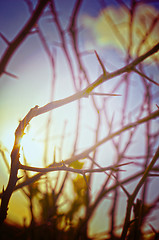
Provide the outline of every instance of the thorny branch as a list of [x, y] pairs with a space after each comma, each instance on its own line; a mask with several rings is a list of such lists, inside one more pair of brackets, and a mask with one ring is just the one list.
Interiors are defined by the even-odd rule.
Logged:
[[[105, 81], [112, 78], [125, 72], [131, 71], [136, 65], [159, 50], [159, 43], [149, 51], [136, 59], [131, 63], [124, 67], [112, 73], [110, 73], [105, 76], [105, 73], [98, 78], [95, 82], [91, 84], [83, 90], [71, 96], [64, 99], [52, 102], [40, 108], [37, 106], [31, 109], [24, 119], [21, 121], [16, 131], [15, 136], [15, 141], [11, 156], [11, 173], [7, 188], [3, 194], [1, 208], [1, 223], [3, 222], [6, 217], [9, 200], [16, 184], [17, 180], [17, 175], [19, 167], [19, 157], [20, 145], [20, 141], [24, 134], [25, 129], [28, 124], [31, 120], [34, 117], [54, 109], [64, 105], [81, 98], [89, 96], [89, 94], [92, 90]], [[124, 128], [125, 131], [126, 130], [143, 122], [152, 118], [159, 116], [159, 111], [155, 111], [152, 115], [137, 122], [129, 125]], [[105, 142], [107, 138], [101, 141], [91, 148], [91, 150], [93, 150], [100, 145]], [[119, 129], [118, 134], [119, 134], [124, 131]], [[86, 152], [89, 154], [90, 150]], [[69, 161], [65, 162], [68, 163]]]
[[158, 160], [159, 156], [159, 146], [152, 160], [146, 169], [142, 177], [137, 185], [135, 189], [131, 195], [128, 199], [127, 210], [126, 214], [125, 221], [122, 234], [121, 236], [121, 240], [124, 240], [126, 236], [129, 226], [130, 222], [130, 218], [131, 210], [132, 207], [137, 194], [144, 183], [146, 179], [147, 178], [149, 173], [156, 162]]
[[[148, 57], [152, 57], [154, 62], [156, 61], [154, 56], [159, 50], [159, 42], [140, 56], [141, 49], [151, 34], [158, 22], [158, 14], [153, 20], [140, 42], [136, 51], [136, 58], [132, 60], [132, 52], [134, 43], [133, 36], [133, 27], [135, 19], [135, 12], [138, 5], [138, 1], [132, 0], [130, 8], [122, 1], [117, 1], [124, 6], [125, 11], [129, 14], [128, 29], [128, 34], [129, 42], [126, 51], [125, 63], [123, 67], [111, 72], [107, 71], [103, 62], [97, 52], [98, 51], [94, 51], [98, 62], [103, 72], [94, 82], [89, 80], [86, 69], [81, 59], [82, 55], [78, 44], [79, 32], [77, 21], [81, 7], [84, 1], [77, 0], [75, 4], [67, 27], [63, 29], [54, 0], [39, 1], [34, 11], [31, 1], [27, 0], [31, 16], [26, 24], [11, 42], [2, 33], [0, 36], [8, 46], [1, 59], [0, 66], [0, 75], [5, 74], [17, 78], [14, 74], [7, 72], [6, 67], [13, 55], [20, 45], [30, 33], [34, 34], [38, 34], [50, 62], [53, 73], [51, 95], [52, 100], [55, 83], [55, 56], [52, 55], [47, 44], [46, 38], [37, 23], [46, 6], [49, 10], [52, 17], [52, 23], [56, 26], [59, 37], [59, 44], [68, 63], [75, 91], [73, 95], [56, 101], [52, 101], [42, 107], [37, 106], [33, 107], [19, 124], [15, 132], [15, 140], [11, 155], [11, 166], [9, 179], [7, 187], [0, 195], [1, 200], [0, 217], [0, 226], [6, 218], [10, 199], [14, 191], [21, 189], [28, 185], [31, 193], [32, 188], [31, 184], [47, 173], [56, 171], [60, 174], [61, 170], [66, 172], [59, 191], [57, 186], [59, 178], [59, 174], [56, 180], [55, 187], [51, 189], [56, 208], [57, 200], [62, 193], [67, 179], [70, 172], [76, 173], [82, 175], [87, 187], [85, 197], [86, 201], [85, 206], [86, 207], [85, 216], [77, 227], [74, 239], [79, 239], [78, 237], [85, 239], [87, 235], [87, 224], [99, 204], [112, 190], [114, 198], [109, 212], [110, 228], [108, 234], [111, 239], [115, 239], [116, 235], [117, 209], [119, 198], [119, 190], [121, 187], [127, 198], [127, 208], [122, 231], [121, 239], [130, 238], [132, 222], [136, 223], [139, 222], [139, 226], [135, 228], [140, 237], [140, 228], [143, 222], [142, 213], [138, 219], [131, 220], [132, 207], [135, 209], [135, 200], [143, 184], [144, 188], [141, 202], [144, 207], [146, 203], [145, 197], [148, 184], [148, 177], [158, 176], [157, 172], [153, 175], [152, 171], [158, 172], [158, 168], [154, 166], [159, 156], [159, 147], [154, 155], [153, 143], [156, 147], [157, 137], [157, 133], [151, 134], [151, 128], [150, 123], [155, 119], [159, 117], [159, 110], [153, 112], [151, 107], [152, 103], [151, 86], [159, 86], [157, 79], [147, 75], [141, 65]], [[72, 156], [64, 160], [60, 156], [60, 161], [56, 163], [54, 151], [53, 163], [43, 168], [33, 167], [21, 164], [20, 159], [21, 140], [30, 121], [35, 117], [75, 101], [78, 101], [78, 109], [77, 126]], [[76, 154], [80, 132], [81, 110], [81, 104], [80, 100], [90, 96], [97, 118], [94, 143], [88, 148]], [[124, 82], [125, 89], [120, 127], [115, 131], [113, 131], [114, 124], [113, 117], [110, 123], [106, 108], [107, 108], [105, 96], [122, 96], [115, 93]], [[125, 117], [130, 91], [130, 73], [136, 73], [140, 79], [145, 91], [142, 104], [131, 111], [127, 124], [125, 124]], [[146, 155], [134, 156], [128, 156], [127, 151], [131, 144], [134, 136], [139, 125], [145, 123], [146, 129]], [[115, 162], [111, 166], [102, 167], [97, 162], [97, 155], [98, 147], [110, 140], [116, 153]], [[141, 171], [120, 181], [121, 167], [131, 163], [132, 162], [120, 163], [123, 159], [131, 160], [144, 159], [144, 164], [137, 162], [138, 166], [143, 167]], [[93, 203], [91, 200], [92, 173], [104, 172], [106, 177], [102, 186]], [[93, 92], [95, 89], [101, 87], [101, 84], [118, 76], [122, 76], [110, 93]], [[105, 19], [111, 24], [112, 29], [123, 49], [125, 49], [123, 35], [113, 21], [113, 17], [105, 15]], [[91, 166], [87, 168], [78, 169], [69, 165], [83, 159], [87, 159], [91, 160]], [[72, 49], [75, 56], [79, 77], [79, 82], [76, 80], [73, 61], [68, 46], [68, 36], [65, 34], [69, 34]], [[109, 131], [105, 137], [100, 138], [101, 121], [103, 112]], [[132, 194], [126, 189], [124, 185], [140, 178]], [[24, 170], [26, 178], [19, 182], [18, 174], [18, 170]], [[98, 107], [95, 96], [102, 97], [102, 108]], [[123, 141], [123, 133], [129, 130], [128, 137], [122, 148]], [[48, 142], [49, 128], [51, 124], [51, 116], [48, 120], [47, 138], [46, 145]], [[133, 122], [131, 119], [136, 110], [140, 112]], [[29, 176], [29, 171], [38, 172], [33, 177]], [[83, 81], [86, 81], [87, 85], [83, 90]], [[3, 150], [1, 152], [5, 162], [5, 156]], [[113, 178], [113, 185], [109, 185]], [[31, 32], [35, 26], [36, 31]], [[46, 180], [48, 185], [52, 183]], [[101, 2], [104, 7], [104, 1]], [[31, 194], [29, 195], [31, 203]], [[31, 206], [31, 211], [33, 210], [33, 206]], [[87, 180], [86, 173], [89, 177]], [[62, 141], [65, 139], [63, 135]], [[119, 135], [119, 139], [115, 138]], [[50, 194], [48, 190], [46, 194]]]
[[23, 28], [15, 38], [12, 42], [10, 42], [8, 47], [4, 53], [4, 55], [2, 57], [0, 64], [0, 77], [5, 71], [5, 69], [9, 61], [16, 50], [19, 46], [24, 40], [27, 36], [30, 31], [34, 26], [38, 19], [42, 13], [43, 10], [48, 3], [50, 1], [48, 0], [44, 1], [39, 1], [36, 8], [34, 12], [26, 24]]

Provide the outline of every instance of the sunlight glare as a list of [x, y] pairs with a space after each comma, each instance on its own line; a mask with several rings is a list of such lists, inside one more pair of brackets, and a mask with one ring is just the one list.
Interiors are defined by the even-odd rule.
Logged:
[[[40, 168], [41, 162], [41, 157], [43, 153], [43, 148], [42, 144], [34, 140], [34, 133], [32, 131], [28, 131], [30, 132], [25, 133], [21, 141], [21, 155], [23, 159], [23, 155], [25, 156], [27, 163], [28, 164], [32, 166], [39, 166]], [[24, 159], [23, 160], [20, 161], [24, 161]], [[22, 163], [26, 164], [24, 162]]]

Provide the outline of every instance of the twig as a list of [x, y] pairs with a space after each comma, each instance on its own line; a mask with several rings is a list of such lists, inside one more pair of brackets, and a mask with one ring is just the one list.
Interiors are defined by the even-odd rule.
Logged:
[[159, 83], [156, 82], [147, 76], [143, 73], [142, 73], [135, 68], [133, 69], [134, 71], [135, 72], [141, 76], [145, 78], [156, 85], [159, 86]]
[[134, 191], [130, 197], [129, 196], [128, 202], [126, 215], [123, 229], [121, 237], [121, 240], [123, 240], [127, 237], [126, 236], [128, 230], [130, 218], [131, 211], [135, 198], [137, 195], [137, 194], [144, 183], [149, 174], [149, 173], [159, 157], [159, 147], [158, 147], [154, 156], [150, 163], [146, 169], [142, 177], [136, 187]]
[[103, 168], [91, 169], [84, 169], [84, 170], [72, 168], [71, 167], [67, 167], [63, 161], [61, 164], [61, 166], [55, 167], [50, 166], [50, 167], [39, 168], [37, 167], [32, 167], [21, 164], [19, 165], [19, 169], [22, 169], [26, 171], [31, 171], [35, 172], [46, 173], [56, 171], [65, 171], [72, 172], [80, 174], [91, 173], [103, 172], [111, 170], [115, 171], [119, 171], [119, 169], [118, 168], [122, 166], [129, 165], [127, 164], [131, 164], [134, 162], [127, 163], [116, 165], [112, 165], [104, 168], [102, 167]]
[[1, 59], [0, 66], [0, 77], [5, 71], [5, 69], [7, 65], [13, 54], [17, 48], [19, 46], [29, 33], [32, 28], [35, 24], [40, 16], [43, 10], [49, 1], [50, 0], [47, 0], [43, 1], [39, 1], [36, 8], [34, 12], [27, 23], [26, 24], [23, 28], [15, 38], [12, 42], [11, 41], [8, 47], [4, 53]]
[[[137, 121], [133, 123], [131, 123], [125, 126], [119, 130], [115, 132], [110, 134], [106, 137], [102, 139], [102, 140], [95, 144], [91, 147], [87, 149], [81, 153], [74, 156], [65, 160], [64, 162], [65, 164], [69, 164], [77, 160], [82, 159], [88, 156], [89, 154], [90, 153], [99, 146], [108, 141], [116, 136], [117, 136], [121, 133], [128, 130], [129, 129], [138, 126], [138, 125], [155, 118], [158, 117], [159, 117], [159, 110], [152, 113], [152, 114]], [[23, 187], [35, 181], [40, 178], [43, 174], [44, 173], [40, 173], [28, 179], [24, 182], [19, 184], [16, 189], [19, 188]], [[56, 166], [54, 163], [54, 167], [62, 166], [60, 165], [63, 163], [59, 162], [61, 163], [56, 163]], [[51, 164], [50, 168], [52, 166]]]

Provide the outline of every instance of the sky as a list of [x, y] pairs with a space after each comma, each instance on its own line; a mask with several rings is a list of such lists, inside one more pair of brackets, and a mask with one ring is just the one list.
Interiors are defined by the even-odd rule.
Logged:
[[[30, 34], [16, 51], [14, 55], [7, 66], [7, 71], [17, 76], [17, 79], [3, 74], [0, 79], [0, 144], [6, 148], [6, 154], [8, 162], [10, 163], [10, 154], [14, 141], [14, 132], [17, 127], [19, 122], [34, 105], [42, 106], [46, 104], [50, 101], [52, 70], [47, 56], [43, 50], [42, 44], [36, 34]], [[121, 67], [123, 66], [124, 47], [128, 45], [127, 28], [126, 23], [129, 17], [126, 9], [130, 6], [130, 1], [125, 1], [125, 7], [121, 7], [117, 1], [108, 1], [84, 0], [80, 12], [78, 23], [82, 28], [81, 33], [80, 49], [90, 51], [90, 55], [86, 56], [87, 70], [93, 69], [88, 73], [93, 82], [101, 73], [100, 66], [94, 67], [96, 63], [96, 58], [92, 50], [96, 49], [103, 59], [108, 56], [105, 61], [109, 71], [115, 70], [116, 66]], [[54, 95], [54, 101], [68, 96], [74, 93], [74, 88], [71, 80], [71, 75], [66, 61], [61, 52], [60, 48], [52, 45], [56, 42], [59, 41], [56, 28], [45, 16], [38, 22], [46, 37], [51, 50], [56, 57], [57, 80]], [[6, 37], [8, 41], [12, 41], [22, 27], [29, 18], [30, 14], [25, 1], [19, 0], [0, 0], [0, 32]], [[71, 131], [76, 125], [75, 123], [77, 118], [76, 103], [73, 103], [60, 109], [55, 110], [53, 114], [53, 120], [54, 126], [52, 130], [51, 141], [52, 146], [58, 146], [61, 139], [57, 137], [62, 134], [66, 122], [67, 124], [67, 134], [70, 138], [69, 142], [64, 146], [65, 150], [62, 157], [65, 159], [69, 157], [71, 153], [71, 149], [75, 135]], [[42, 166], [41, 159], [43, 155], [43, 143], [45, 135], [45, 130], [47, 113], [32, 120], [30, 128], [32, 129], [26, 135], [23, 142], [28, 163], [33, 166]], [[132, 51], [132, 56], [135, 57], [136, 50], [138, 45], [149, 26], [151, 22], [151, 18], [159, 14], [159, 5], [158, 1], [144, 1], [146, 2], [137, 8], [135, 21], [133, 41], [134, 47]], [[91, 146], [93, 137], [92, 130], [96, 122], [96, 117], [91, 108], [86, 106], [91, 100], [83, 99], [82, 104], [84, 111], [81, 124], [84, 128], [81, 140], [81, 148]], [[13, 195], [10, 203], [9, 218], [22, 224], [24, 216], [30, 217], [27, 208], [27, 201], [22, 193], [18, 192]], [[56, 5], [60, 18], [61, 22], [66, 29], [73, 6], [74, 1], [70, 0], [64, 1], [60, 0]], [[145, 46], [150, 48], [158, 41], [159, 21], [149, 39], [145, 44], [140, 53], [141, 55], [145, 50]], [[0, 188], [7, 184], [8, 176], [7, 169], [1, 158], [0, 163]], [[141, 101], [141, 87], [138, 87], [130, 98], [130, 106], [138, 104], [136, 100]], [[122, 33], [119, 41], [114, 36], [111, 25], [111, 16], [117, 26], [117, 30]], [[0, 54], [2, 56], [7, 46], [1, 37], [0, 40]], [[112, 99], [109, 111], [123, 101], [120, 99]], [[158, 66], [152, 66], [149, 69], [150, 74], [155, 72], [158, 73]], [[107, 91], [111, 90], [113, 86], [104, 84], [103, 89]], [[156, 87], [152, 86], [154, 93], [156, 93]], [[152, 108], [155, 109], [156, 97]], [[103, 132], [108, 130], [103, 127]], [[148, 59], [147, 65], [151, 64]], [[33, 1], [35, 6], [37, 1]], [[136, 76], [135, 81], [139, 81]], [[49, 152], [49, 157], [53, 153]], [[110, 156], [114, 154], [110, 151]], [[110, 149], [108, 144], [106, 148]], [[158, 59], [159, 55], [155, 55]], [[118, 81], [118, 78], [113, 81]]]

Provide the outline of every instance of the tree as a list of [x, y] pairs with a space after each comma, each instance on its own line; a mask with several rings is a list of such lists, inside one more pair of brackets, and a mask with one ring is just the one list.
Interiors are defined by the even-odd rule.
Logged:
[[[157, 238], [158, 232], [150, 218], [156, 214], [159, 195], [150, 197], [154, 178], [157, 182], [158, 172], [157, 160], [159, 156], [157, 119], [159, 115], [159, 111], [157, 103], [157, 88], [159, 84], [157, 80], [159, 57], [158, 53], [159, 47], [157, 35], [159, 26], [157, 5], [131, 0], [131, 2], [123, 1], [117, 1], [110, 7], [106, 1], [93, 1], [94, 7], [98, 8], [98, 16], [92, 18], [85, 13], [88, 1], [77, 0], [71, 4], [69, 1], [62, 2], [45, 0], [36, 2], [28, 0], [23, 2], [29, 10], [30, 16], [24, 25], [10, 42], [2, 32], [0, 37], [7, 45], [2, 55], [0, 67], [0, 75], [17, 79], [18, 76], [10, 71], [8, 66], [20, 48], [25, 49], [24, 43], [30, 38], [29, 48], [34, 42], [42, 44], [38, 50], [47, 56], [47, 65], [49, 65], [51, 84], [50, 102], [41, 107], [39, 105], [33, 106], [20, 122], [15, 132], [15, 139], [11, 154], [11, 167], [7, 165], [4, 147], [1, 147], [2, 158], [9, 169], [9, 177], [8, 184], [1, 194], [0, 220], [2, 236], [6, 234], [6, 227], [3, 223], [7, 216], [8, 206], [11, 197], [14, 191], [23, 191], [30, 203], [31, 222], [29, 226], [20, 230], [19, 238], [46, 239], [89, 239], [93, 238], [114, 239], [143, 239], [147, 236], [151, 239]], [[48, 113], [45, 120], [46, 124], [41, 128], [45, 133], [43, 167], [31, 166], [22, 145], [22, 139], [28, 134], [27, 129], [32, 128], [32, 118], [36, 121], [37, 117], [41, 117], [44, 113]], [[98, 207], [105, 211], [105, 231], [99, 235], [90, 228]], [[50, 139], [56, 128], [55, 122], [56, 116], [55, 109], [69, 105], [72, 110], [66, 109], [66, 115], [59, 118], [62, 122], [58, 137], [54, 141], [54, 148]], [[68, 95], [57, 101], [56, 87], [59, 91], [69, 91]], [[40, 208], [40, 220], [36, 219], [35, 208], [36, 203]], [[59, 79], [60, 73], [64, 75], [67, 70], [67, 80]], [[71, 120], [70, 137], [66, 128]], [[63, 15], [59, 11], [66, 13], [65, 8], [70, 10], [69, 14]], [[51, 148], [53, 157], [49, 157]], [[71, 111], [76, 114], [68, 116]], [[69, 144], [69, 151], [65, 152]], [[36, 173], [31, 176], [30, 172]]]

